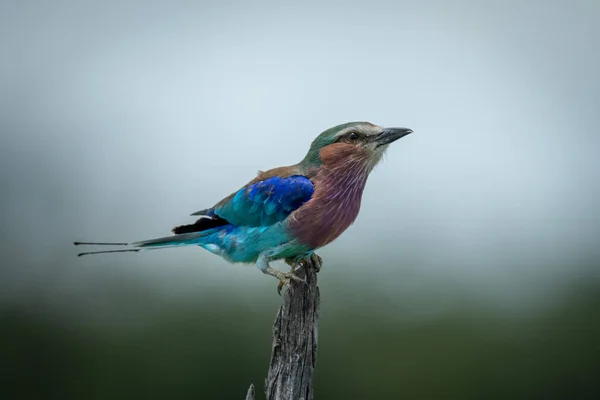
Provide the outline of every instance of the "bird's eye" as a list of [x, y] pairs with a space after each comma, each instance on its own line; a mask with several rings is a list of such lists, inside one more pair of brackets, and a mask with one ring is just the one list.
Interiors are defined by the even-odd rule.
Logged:
[[348, 132], [347, 138], [351, 141], [355, 141], [359, 139], [359, 134], [355, 132], [350, 132], [349, 134]]

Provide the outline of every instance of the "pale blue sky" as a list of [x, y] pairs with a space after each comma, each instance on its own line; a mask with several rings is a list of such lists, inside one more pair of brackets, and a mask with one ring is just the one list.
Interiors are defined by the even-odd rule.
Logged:
[[501, 304], [511, 299], [547, 298], [568, 281], [599, 275], [597, 238], [600, 233], [599, 192], [600, 6], [595, 1], [553, 1], [419, 2], [391, 1], [308, 3], [138, 2], [13, 2], [0, 4], [0, 107], [3, 257], [0, 273], [0, 294], [5, 300], [27, 298], [42, 285], [60, 290], [90, 290], [100, 275], [109, 280], [123, 276], [146, 282], [169, 295], [218, 286], [228, 291], [259, 290], [276, 285], [250, 266], [232, 266], [199, 248], [148, 254], [76, 259], [72, 240], [136, 240], [165, 235], [172, 226], [188, 221], [187, 214], [211, 205], [252, 178], [257, 171], [296, 162], [303, 157], [313, 137], [332, 125], [362, 119], [384, 126], [410, 126], [416, 133], [394, 144], [368, 182], [358, 222], [337, 241], [321, 252], [327, 263], [321, 279], [367, 282], [391, 296], [419, 291], [422, 286], [465, 288]]

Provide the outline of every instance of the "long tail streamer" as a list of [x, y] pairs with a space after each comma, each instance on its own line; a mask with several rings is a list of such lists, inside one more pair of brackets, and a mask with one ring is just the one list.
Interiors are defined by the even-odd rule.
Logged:
[[174, 235], [160, 238], [137, 242], [128, 243], [122, 242], [74, 242], [74, 245], [86, 245], [109, 246], [131, 246], [137, 248], [129, 249], [110, 250], [86, 252], [79, 253], [78, 256], [97, 254], [136, 252], [151, 250], [156, 250], [182, 246], [197, 245], [202, 238], [207, 236], [212, 231], [204, 231], [202, 232], [197, 232]]

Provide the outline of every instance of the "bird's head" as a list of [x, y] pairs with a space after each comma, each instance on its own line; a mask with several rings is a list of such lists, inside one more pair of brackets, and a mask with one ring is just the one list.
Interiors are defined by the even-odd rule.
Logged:
[[318, 166], [322, 165], [341, 166], [352, 164], [362, 164], [369, 173], [381, 159], [389, 145], [396, 140], [413, 132], [410, 128], [385, 128], [366, 122], [350, 122], [333, 127], [321, 133], [312, 143], [309, 151], [301, 163], [307, 166]]

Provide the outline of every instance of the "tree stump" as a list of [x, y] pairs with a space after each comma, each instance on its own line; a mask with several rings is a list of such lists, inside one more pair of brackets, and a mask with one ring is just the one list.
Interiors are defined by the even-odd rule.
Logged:
[[[273, 340], [271, 361], [267, 377], [265, 381], [265, 392], [267, 400], [312, 400], [314, 396], [313, 387], [313, 377], [317, 354], [318, 330], [320, 295], [317, 283], [317, 273], [322, 265], [322, 259], [314, 253], [311, 258], [300, 261], [300, 267], [296, 270], [296, 275], [306, 279], [306, 284], [292, 281], [285, 293], [283, 303], [277, 313], [273, 329]], [[254, 400], [254, 385], [248, 391], [247, 400]]]

